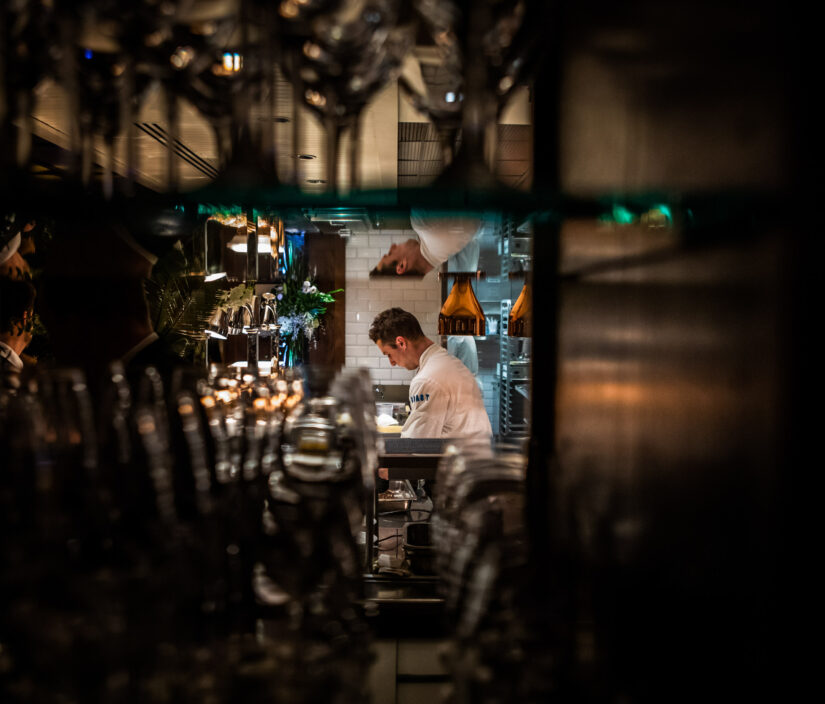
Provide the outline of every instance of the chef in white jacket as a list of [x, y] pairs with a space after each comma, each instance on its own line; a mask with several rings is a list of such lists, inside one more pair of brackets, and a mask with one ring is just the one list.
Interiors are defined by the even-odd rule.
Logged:
[[409, 239], [404, 242], [393, 244], [371, 272], [369, 276], [413, 276], [420, 277], [437, 268], [451, 257], [460, 253], [466, 256], [461, 266], [473, 266], [469, 270], [473, 270], [478, 260], [478, 243], [474, 240], [481, 230], [486, 218], [474, 214], [464, 215], [455, 215], [412, 209], [410, 216], [411, 225], [419, 238]]
[[474, 377], [464, 364], [424, 335], [417, 319], [410, 313], [399, 308], [390, 308], [376, 316], [370, 329], [370, 337], [393, 366], [400, 366], [409, 370], [418, 370], [411, 382], [409, 403], [411, 411], [401, 433], [404, 438], [492, 438], [492, 429], [478, 385]]
[[[369, 276], [415, 276], [420, 277], [447, 262], [448, 271], [459, 272], [469, 272], [478, 270], [479, 252], [479, 237], [485, 232], [493, 231], [501, 226], [501, 214], [490, 212], [482, 214], [451, 214], [442, 212], [412, 209], [410, 215], [411, 224], [418, 237], [401, 243], [393, 244], [371, 272]], [[478, 356], [475, 340], [468, 336], [448, 336], [447, 351], [464, 363], [473, 374], [478, 374]]]

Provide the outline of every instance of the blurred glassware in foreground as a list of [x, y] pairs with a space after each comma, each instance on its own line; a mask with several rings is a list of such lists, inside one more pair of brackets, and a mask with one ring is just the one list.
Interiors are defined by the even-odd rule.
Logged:
[[[402, 74], [402, 67], [417, 65], [416, 41], [420, 24], [429, 33], [442, 66], [438, 88], [404, 75], [400, 80], [416, 106], [434, 122], [443, 146], [444, 182], [457, 187], [493, 187], [497, 184], [484, 163], [485, 143], [493, 153], [490, 131], [515, 87], [528, 83], [536, 62], [543, 29], [544, 4], [525, 0], [444, 2], [389, 0], [310, 1], [178, 2], [83, 0], [75, 3], [19, 0], [3, 4], [0, 17], [0, 149], [5, 167], [27, 171], [31, 165], [33, 132], [40, 94], [64, 104], [66, 164], [61, 176], [89, 190], [99, 189], [109, 199], [121, 189], [126, 196], [135, 195], [143, 137], [159, 142], [165, 149], [162, 173], [152, 186], [173, 194], [187, 187], [180, 168], [185, 162], [213, 181], [201, 194], [208, 202], [215, 194], [280, 188], [285, 159], [291, 164], [293, 186], [298, 186], [301, 116], [297, 106], [306, 105], [321, 121], [326, 134], [326, 190], [339, 193], [339, 148], [343, 131], [349, 130], [348, 180], [351, 193], [361, 186], [358, 164], [360, 114], [376, 94]], [[215, 142], [215, 159], [203, 159], [182, 140], [181, 126], [191, 107], [208, 122]], [[292, 82], [293, 115], [278, 115], [280, 74]], [[276, 154], [276, 125], [292, 121], [291, 154]], [[159, 87], [161, 119], [141, 120], [141, 109], [154, 94]], [[455, 156], [459, 132], [462, 147]]]
[[131, 370], [113, 364], [94, 399], [79, 370], [42, 368], [18, 394], [0, 394], [0, 441], [5, 453], [0, 476], [4, 607], [0, 619], [3, 664], [0, 691], [13, 699], [23, 690], [30, 700], [161, 701], [327, 701], [330, 687], [339, 702], [363, 702], [370, 634], [356, 606], [361, 597], [360, 558], [354, 537], [363, 520], [365, 460], [375, 460], [375, 430], [366, 423], [373, 406], [365, 409], [357, 375], [334, 381], [331, 394], [307, 396], [320, 388], [292, 373], [263, 375], [213, 366], [205, 376], [183, 367], [164, 380], [153, 368]]

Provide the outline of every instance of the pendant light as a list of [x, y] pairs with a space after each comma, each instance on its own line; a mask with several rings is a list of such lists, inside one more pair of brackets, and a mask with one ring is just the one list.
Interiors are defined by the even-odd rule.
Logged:
[[485, 316], [471, 285], [471, 278], [477, 276], [480, 272], [449, 272], [446, 276], [455, 276], [455, 281], [451, 291], [443, 305], [439, 314], [438, 327], [438, 335], [464, 335], [483, 336], [485, 332]]
[[531, 282], [529, 273], [525, 273], [526, 277], [525, 282], [520, 294], [512, 308], [508, 317], [508, 325], [507, 334], [511, 337], [532, 337], [532, 297]]

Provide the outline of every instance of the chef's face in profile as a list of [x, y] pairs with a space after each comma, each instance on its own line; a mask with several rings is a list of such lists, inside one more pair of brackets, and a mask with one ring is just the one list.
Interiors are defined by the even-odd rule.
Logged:
[[382, 274], [394, 275], [402, 275], [410, 273], [417, 273], [414, 269], [418, 244], [417, 240], [410, 239], [404, 242], [392, 244], [387, 253], [379, 261], [376, 266], [376, 270]]
[[392, 366], [399, 366], [408, 370], [415, 370], [418, 366], [418, 358], [413, 352], [406, 338], [399, 336], [395, 338], [394, 344], [387, 343], [379, 339], [376, 344], [381, 352], [386, 356]]

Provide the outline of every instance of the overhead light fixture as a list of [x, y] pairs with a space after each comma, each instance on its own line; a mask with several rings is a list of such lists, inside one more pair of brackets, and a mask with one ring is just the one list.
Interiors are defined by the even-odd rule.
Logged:
[[[231, 239], [227, 244], [227, 247], [234, 252], [241, 253], [247, 253], [247, 239], [245, 234], [238, 234]], [[259, 254], [268, 254], [272, 252], [272, 246], [270, 237], [266, 236], [258, 236], [258, 248], [257, 250]]]
[[528, 274], [521, 292], [512, 308], [508, 317], [507, 334], [510, 337], [532, 337], [532, 296], [531, 283]]
[[[257, 364], [260, 371], [267, 372], [271, 370], [273, 363], [271, 360], [259, 360]], [[235, 368], [245, 369], [248, 365], [248, 361], [238, 361], [233, 363], [228, 366]]]
[[228, 72], [239, 72], [243, 65], [243, 58], [241, 54], [234, 52], [225, 52], [222, 57], [222, 61], [223, 69]]
[[299, 154], [295, 155], [295, 159], [296, 158], [304, 160], [310, 160], [315, 159], [318, 157], [317, 156], [313, 154], [303, 153], [304, 154]]
[[227, 277], [227, 272], [223, 271], [225, 272], [220, 272], [212, 274], [207, 275], [204, 280], [206, 282], [213, 282], [221, 279]]

